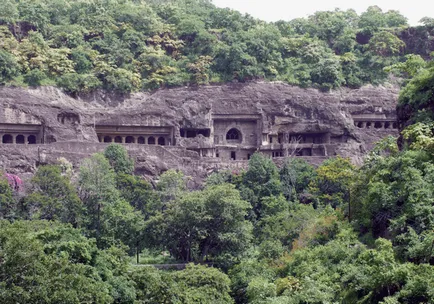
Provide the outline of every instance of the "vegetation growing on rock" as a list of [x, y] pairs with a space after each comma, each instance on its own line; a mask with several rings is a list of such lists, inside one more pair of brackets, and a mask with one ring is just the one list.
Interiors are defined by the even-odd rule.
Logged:
[[61, 0], [1, 0], [0, 27], [0, 84], [25, 85], [35, 86], [50, 84], [56, 85], [73, 94], [87, 92], [100, 88], [126, 93], [139, 90], [193, 84], [220, 83], [235, 80], [243, 81], [253, 79], [281, 80], [295, 85], [310, 86], [327, 89], [343, 86], [358, 87], [368, 83], [375, 84], [383, 83], [389, 74], [383, 68], [405, 61], [404, 55], [415, 53], [427, 59], [432, 46], [427, 38], [426, 45], [415, 44], [414, 40], [432, 32], [432, 26], [427, 17], [424, 28], [408, 28], [407, 19], [396, 11], [384, 12], [375, 5], [359, 16], [354, 10], [341, 10], [318, 12], [306, 18], [267, 23], [229, 9], [216, 8], [209, 0], [146, 1], [120, 0], [71, 1]]

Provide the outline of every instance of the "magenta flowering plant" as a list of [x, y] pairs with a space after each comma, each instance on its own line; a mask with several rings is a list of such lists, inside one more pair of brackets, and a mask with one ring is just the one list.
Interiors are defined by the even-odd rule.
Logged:
[[7, 173], [5, 175], [7, 179], [10, 186], [16, 191], [20, 191], [21, 188], [23, 183], [20, 177], [16, 175]]

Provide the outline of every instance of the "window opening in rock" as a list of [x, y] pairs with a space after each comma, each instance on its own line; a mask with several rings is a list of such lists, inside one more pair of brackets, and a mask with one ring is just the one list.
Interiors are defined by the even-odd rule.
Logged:
[[122, 137], [120, 136], [116, 136], [115, 139], [115, 143], [122, 143]]
[[156, 142], [154, 136], [153, 138], [152, 136], [148, 138], [148, 145], [155, 145]]
[[390, 127], [390, 122], [386, 122], [384, 127], [385, 129], [389, 129]]
[[158, 145], [160, 145], [164, 146], [165, 144], [165, 138], [163, 137], [159, 137], [158, 140]]
[[312, 150], [308, 148], [304, 148], [306, 149], [302, 149], [302, 156], [312, 156]]
[[367, 122], [366, 124], [366, 128], [370, 128], [371, 126], [371, 122]]
[[235, 151], [231, 151], [231, 160], [236, 160], [236, 152]]
[[226, 140], [235, 141], [241, 141], [241, 135], [240, 131], [234, 128], [233, 128], [229, 130], [226, 135]]
[[398, 127], [398, 126], [397, 122], [393, 122], [392, 127], [393, 129], [397, 129]]
[[382, 128], [382, 123], [380, 122], [375, 122], [374, 127], [374, 128], [378, 129]]
[[127, 136], [126, 139], [126, 141], [124, 142], [129, 143], [134, 143], [135, 141], [134, 142], [134, 137], [132, 136]]
[[25, 139], [24, 135], [18, 135], [16, 138], [16, 143], [19, 144], [25, 144]]
[[141, 136], [139, 137], [138, 138], [138, 144], [145, 144], [145, 138]]
[[112, 138], [109, 136], [105, 136], [104, 138], [104, 142], [107, 143], [112, 142]]
[[12, 135], [8, 134], [5, 134], [2, 139], [2, 142], [5, 144], [11, 144], [13, 143], [13, 139]]
[[36, 137], [35, 135], [32, 135], [28, 136], [28, 144], [36, 144]]

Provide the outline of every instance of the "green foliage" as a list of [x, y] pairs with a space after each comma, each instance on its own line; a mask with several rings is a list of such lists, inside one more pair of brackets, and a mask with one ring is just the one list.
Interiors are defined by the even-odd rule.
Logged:
[[181, 171], [170, 169], [161, 175], [156, 189], [160, 191], [161, 198], [163, 202], [168, 202], [176, 199], [180, 197], [182, 193], [186, 190], [186, 181], [184, 175]]
[[434, 152], [434, 135], [433, 131], [434, 127], [434, 123], [417, 123], [408, 127], [402, 131], [403, 140], [404, 139], [410, 143], [409, 148], [413, 150], [423, 150], [432, 153]]
[[409, 78], [416, 76], [419, 72], [427, 66], [427, 62], [419, 55], [411, 54], [405, 56], [406, 60], [405, 62], [400, 62], [393, 65], [384, 69], [388, 72], [391, 72], [396, 75], [404, 77]]
[[420, 121], [422, 122], [433, 119], [434, 115], [432, 110], [434, 89], [434, 67], [430, 67], [421, 71], [413, 78], [409, 81], [405, 87], [401, 90], [399, 98], [398, 113], [402, 120], [408, 123], [412, 123]]
[[134, 169], [134, 161], [128, 156], [128, 152], [126, 150], [122, 145], [116, 144], [110, 144], [104, 151], [104, 156], [109, 160], [110, 164], [115, 172], [115, 173], [120, 174], [131, 174]]
[[[75, 95], [101, 88], [125, 94], [143, 89], [153, 90], [158, 88], [194, 84], [204, 84], [234, 80], [245, 81], [255, 79], [282, 80], [295, 85], [316, 87], [325, 90], [342, 86], [357, 87], [367, 83], [379, 84], [386, 81], [387, 73], [382, 71], [384, 67], [394, 64], [405, 54], [399, 39], [394, 35], [400, 28], [408, 26], [406, 18], [396, 11], [383, 12], [377, 7], [371, 7], [359, 16], [354, 10], [343, 11], [339, 10], [317, 12], [307, 18], [301, 18], [286, 22], [267, 23], [229, 9], [218, 8], [209, 1], [167, 1], [97, 0], [89, 2], [78, 0], [50, 0], [20, 1], [1, 0], [0, 21], [2, 25], [0, 49], [1, 83], [19, 84], [21, 79], [26, 76], [25, 84], [34, 85], [56, 84], [70, 94]], [[339, 57], [349, 52], [357, 58], [350, 65]], [[358, 40], [360, 34], [368, 41], [372, 37], [368, 48], [363, 45], [367, 42]], [[429, 26], [429, 17], [423, 20]]]
[[138, 303], [222, 303], [234, 303], [229, 294], [230, 288], [230, 282], [227, 276], [217, 269], [199, 265], [188, 264], [185, 270], [174, 272], [162, 272], [150, 267], [142, 267], [138, 269], [133, 269], [130, 274], [131, 279], [135, 282], [137, 291], [137, 297]]
[[208, 258], [213, 259], [225, 253], [236, 256], [244, 251], [249, 245], [251, 237], [251, 224], [244, 219], [250, 207], [248, 203], [242, 200], [239, 193], [232, 185], [224, 184], [209, 187], [201, 191], [186, 193], [176, 200], [167, 205], [167, 208], [160, 217], [162, 228], [163, 242], [167, 247], [172, 255], [183, 261], [202, 261]]
[[399, 54], [404, 47], [405, 47], [405, 43], [401, 40], [395, 35], [387, 31], [382, 31], [375, 33], [372, 37], [369, 42], [369, 50], [376, 55], [385, 57]]
[[310, 183], [314, 178], [316, 173], [315, 172], [314, 167], [307, 162], [303, 159], [297, 158], [288, 158], [283, 166], [280, 170], [280, 178], [282, 186], [282, 192], [288, 200], [295, 201], [298, 197], [302, 193], [307, 190]]
[[40, 166], [32, 179], [33, 192], [23, 199], [23, 210], [25, 218], [36, 219], [57, 220], [65, 223], [69, 223], [76, 227], [82, 225], [84, 220], [83, 215], [84, 211], [84, 207], [75, 190], [67, 177], [62, 175], [59, 166]]
[[61, 88], [62, 88], [67, 92], [71, 94], [76, 94], [81, 92], [86, 93], [96, 89], [101, 86], [101, 82], [98, 78], [93, 75], [89, 74], [68, 73], [63, 75], [56, 80], [56, 84]]
[[434, 210], [432, 205], [433, 193], [432, 180], [433, 165], [430, 161], [430, 155], [422, 151], [406, 151], [394, 157], [380, 157], [369, 163], [360, 174], [360, 180], [355, 188], [353, 209], [358, 223], [362, 226], [362, 230], [370, 229], [374, 236], [395, 237], [395, 244], [401, 243], [399, 250], [404, 252], [407, 245], [405, 240], [410, 232], [410, 228], [418, 234], [433, 228], [432, 214]]
[[14, 56], [8, 52], [0, 49], [0, 84], [4, 84], [12, 79], [19, 74], [19, 66]]
[[349, 159], [346, 159], [339, 157], [329, 159], [323, 162], [323, 164], [317, 168], [315, 177], [310, 184], [310, 191], [316, 195], [320, 204], [329, 204], [334, 207], [343, 206], [341, 205], [349, 200], [351, 182], [353, 182], [353, 178], [355, 174], [355, 168], [351, 163]]
[[271, 196], [278, 196], [281, 192], [281, 186], [278, 169], [271, 159], [259, 153], [254, 153], [249, 161], [249, 168], [243, 176], [242, 184], [240, 187], [240, 191], [244, 199], [250, 202], [253, 208], [252, 211], [255, 213], [251, 215], [256, 219], [261, 218], [262, 206], [262, 199]]
[[28, 85], [33, 86], [39, 86], [43, 84], [44, 80], [48, 79], [47, 78], [46, 74], [42, 71], [37, 69], [33, 69], [26, 74], [24, 76], [24, 80]]
[[129, 203], [122, 199], [119, 192], [116, 188], [115, 174], [108, 160], [101, 154], [94, 154], [91, 158], [85, 159], [81, 165], [79, 175], [80, 195], [85, 206], [86, 206], [87, 228], [91, 236], [96, 237], [99, 246], [104, 247], [109, 247], [116, 242], [120, 241], [129, 246], [131, 250], [137, 246], [140, 233], [144, 228], [144, 222], [140, 212], [136, 211]]
[[230, 288], [230, 280], [225, 274], [214, 268], [209, 268], [205, 266], [188, 264], [185, 270], [173, 273], [172, 278], [177, 284], [178, 293], [177, 294], [180, 303], [204, 303], [234, 303], [229, 294]]
[[[18, 221], [12, 224], [6, 221], [0, 221], [0, 285], [0, 302], [5, 303], [79, 303], [87, 302], [98, 303], [131, 303], [135, 298], [135, 291], [132, 282], [122, 276], [126, 268], [126, 261], [124, 252], [114, 248], [103, 251], [96, 248], [95, 242], [82, 236], [79, 231], [70, 227], [71, 226], [41, 221]], [[116, 282], [125, 282], [122, 285]]]
[[1, 171], [0, 172], [0, 219], [5, 219], [14, 218], [17, 211], [16, 208], [16, 203], [13, 197], [13, 193], [8, 181], [3, 175]]

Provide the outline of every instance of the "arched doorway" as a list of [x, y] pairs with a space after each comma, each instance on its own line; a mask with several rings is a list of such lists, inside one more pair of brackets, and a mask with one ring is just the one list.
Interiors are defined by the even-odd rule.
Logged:
[[103, 140], [104, 143], [108, 143], [112, 142], [112, 138], [109, 136], [105, 136]]
[[238, 129], [234, 128], [233, 128], [229, 130], [226, 135], [226, 141], [229, 143], [241, 143], [242, 141], [242, 137], [241, 133]]
[[19, 144], [25, 144], [25, 139], [24, 135], [20, 135], [22, 134], [18, 135], [17, 135], [16, 139], [16, 143]]
[[139, 137], [138, 138], [138, 144], [145, 144], [145, 138], [141, 136]]
[[154, 136], [153, 138], [152, 136], [148, 138], [148, 145], [155, 145], [156, 142]]
[[2, 143], [7, 144], [11, 144], [13, 143], [13, 139], [12, 135], [8, 134], [4, 134], [6, 135], [3, 135], [2, 139]]
[[135, 140], [133, 136], [127, 136], [126, 139], [126, 143], [135, 143]]
[[32, 135], [28, 136], [28, 144], [36, 144], [36, 137], [35, 135]]
[[122, 143], [122, 137], [120, 136], [116, 136], [115, 139], [115, 143]]
[[159, 137], [158, 140], [158, 145], [164, 146], [165, 144], [165, 138], [163, 137]]

